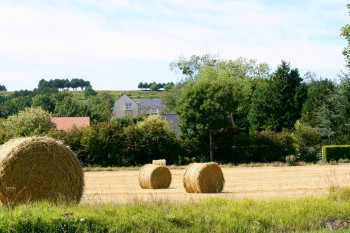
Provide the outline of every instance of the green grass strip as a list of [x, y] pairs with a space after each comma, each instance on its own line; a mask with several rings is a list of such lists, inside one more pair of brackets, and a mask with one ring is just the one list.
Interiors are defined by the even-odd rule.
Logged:
[[332, 231], [337, 232], [350, 232], [350, 188], [342, 189], [334, 188], [329, 195], [321, 197], [310, 197], [298, 199], [268, 200], [253, 200], [249, 199], [237, 200], [231, 200], [219, 198], [212, 198], [197, 202], [183, 203], [167, 201], [138, 202], [127, 204], [108, 204], [69, 206], [59, 205], [59, 206], [48, 203], [41, 203], [22, 205], [15, 208], [9, 208], [1, 207], [0, 212], [0, 232], [202, 232], [326, 232]]

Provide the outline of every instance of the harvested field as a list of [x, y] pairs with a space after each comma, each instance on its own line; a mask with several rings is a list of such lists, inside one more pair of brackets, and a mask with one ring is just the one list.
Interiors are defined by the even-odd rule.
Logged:
[[343, 187], [350, 186], [350, 164], [344, 164], [340, 165], [316, 165], [288, 167], [290, 166], [280, 167], [267, 166], [259, 167], [222, 167], [225, 180], [225, 185], [222, 193], [212, 194], [187, 193], [183, 186], [182, 180], [185, 169], [173, 167], [169, 167], [172, 174], [172, 183], [168, 189], [144, 189], [140, 188], [138, 181], [139, 170], [109, 171], [85, 172], [85, 189], [81, 203], [84, 204], [89, 204], [111, 202], [117, 203], [134, 202], [153, 200], [195, 201], [210, 197], [220, 197], [234, 199], [248, 198], [257, 199], [292, 198], [303, 197], [309, 195], [319, 195], [327, 193], [331, 187]]

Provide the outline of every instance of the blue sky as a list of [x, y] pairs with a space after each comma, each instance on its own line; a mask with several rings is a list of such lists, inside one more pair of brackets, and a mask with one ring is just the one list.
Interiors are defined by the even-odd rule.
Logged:
[[32, 89], [36, 87], [40, 79], [63, 79], [82, 78], [90, 81], [95, 90], [136, 90], [139, 82], [176, 82], [180, 79], [179, 75], [170, 70], [169, 63], [181, 56], [202, 55], [206, 53], [220, 54], [223, 59], [236, 59], [240, 57], [268, 63], [273, 71], [282, 60], [287, 61], [303, 75], [309, 70], [324, 78], [335, 79], [343, 71], [347, 71], [341, 51], [346, 45], [345, 39], [340, 36], [341, 27], [349, 23], [349, 13], [346, 7], [347, 1], [343, 0], [230, 0], [170, 0], [166, 1], [156, 0], [135, 1], [127, 0], [0, 0], [0, 85], [5, 85], [8, 90]]

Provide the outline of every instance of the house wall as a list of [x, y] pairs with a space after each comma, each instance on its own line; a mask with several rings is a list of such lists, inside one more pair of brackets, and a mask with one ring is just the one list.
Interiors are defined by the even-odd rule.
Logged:
[[[135, 117], [137, 116], [139, 111], [138, 106], [138, 105], [136, 102], [126, 95], [122, 95], [115, 103], [113, 107], [113, 117], [115, 118], [129, 116]], [[126, 107], [126, 103], [131, 103], [131, 110], [127, 110]]]
[[[139, 113], [142, 114], [152, 115], [156, 114], [160, 114], [162, 111], [162, 107], [152, 107], [149, 106], [145, 107], [139, 107]], [[154, 108], [156, 112], [153, 113], [152, 110]]]

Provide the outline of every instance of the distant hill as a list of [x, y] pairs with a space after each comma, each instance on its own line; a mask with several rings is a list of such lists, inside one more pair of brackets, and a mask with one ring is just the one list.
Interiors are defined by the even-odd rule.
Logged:
[[[134, 99], [149, 99], [160, 98], [164, 95], [165, 91], [152, 91], [132, 90], [96, 90], [97, 93], [107, 93], [113, 96], [114, 99], [116, 99], [123, 94], [127, 94], [130, 97]], [[83, 91], [78, 90], [76, 91], [69, 91], [69, 93], [72, 93], [75, 99], [83, 101], [87, 99], [84, 96]], [[2, 92], [1, 90], [0, 95], [1, 96], [6, 96], [10, 95], [14, 93], [13, 91], [6, 91]]]

